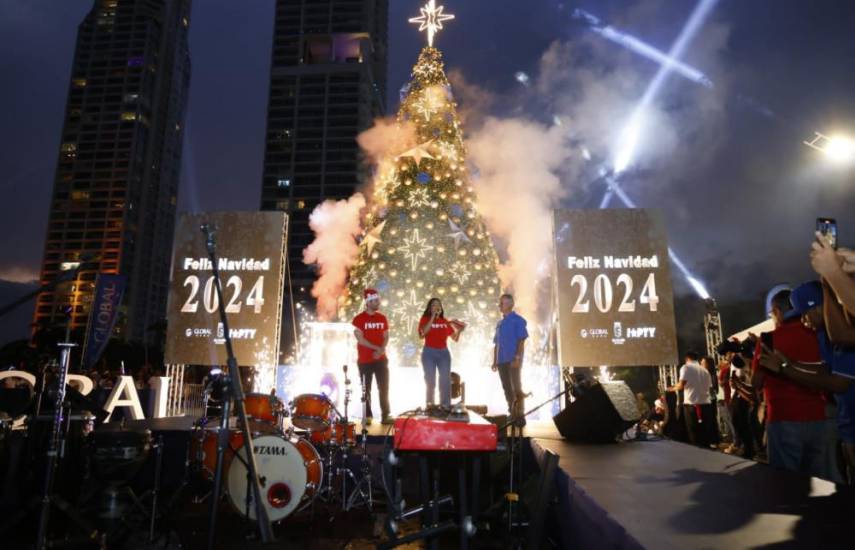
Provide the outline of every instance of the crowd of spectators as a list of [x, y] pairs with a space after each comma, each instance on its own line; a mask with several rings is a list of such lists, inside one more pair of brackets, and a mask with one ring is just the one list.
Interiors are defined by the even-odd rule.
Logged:
[[[820, 233], [810, 251], [810, 263], [819, 278], [773, 295], [770, 315], [775, 323], [772, 331], [748, 336], [744, 341], [727, 341], [718, 347], [721, 362], [689, 352], [679, 372], [678, 381], [667, 390], [682, 394], [682, 405], [672, 408], [685, 428], [685, 439], [698, 446], [720, 448], [725, 452], [768, 462], [773, 467], [807, 474], [839, 483], [855, 484], [855, 314], [855, 255], [852, 250], [833, 247]], [[668, 411], [666, 395], [656, 402], [656, 410]]]

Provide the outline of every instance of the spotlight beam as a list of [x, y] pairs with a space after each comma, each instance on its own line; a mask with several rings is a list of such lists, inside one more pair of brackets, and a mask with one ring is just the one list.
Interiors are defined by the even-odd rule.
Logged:
[[574, 18], [583, 20], [588, 23], [591, 31], [616, 44], [626, 48], [662, 66], [667, 66], [678, 74], [698, 84], [711, 89], [714, 85], [710, 78], [701, 71], [673, 57], [645, 42], [627, 33], [621, 31], [609, 25], [603, 25], [599, 18], [584, 10], [578, 8], [571, 14]]
[[[709, 293], [703, 284], [685, 265], [670, 246], [668, 252], [674, 266], [679, 270], [693, 290], [697, 293], [700, 298], [705, 300], [711, 297]], [[607, 174], [604, 179], [608, 186], [603, 202], [607, 204], [607, 198], [610, 198], [612, 193], [618, 196], [627, 208], [636, 208], [636, 204], [619, 185], [613, 174]]]
[[[633, 162], [643, 124], [644, 114], [663, 84], [673, 67], [672, 62], [660, 66], [633, 112], [621, 135], [621, 144], [613, 165], [613, 169], [616, 174], [625, 170]], [[681, 57], [689, 43], [703, 24], [710, 12], [715, 6], [718, 0], [700, 0], [667, 54], [668, 59], [677, 59]]]

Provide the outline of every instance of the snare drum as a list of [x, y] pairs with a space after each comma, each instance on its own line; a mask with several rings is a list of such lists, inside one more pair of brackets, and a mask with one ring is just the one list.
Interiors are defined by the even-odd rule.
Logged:
[[347, 423], [341, 422], [337, 422], [323, 431], [317, 431], [311, 432], [310, 437], [311, 442], [317, 445], [323, 445], [331, 443], [333, 434], [335, 434], [335, 440], [338, 445], [347, 446], [356, 446], [356, 435], [355, 423], [351, 422]]
[[283, 406], [280, 400], [273, 396], [268, 394], [258, 393], [250, 393], [245, 396], [244, 401], [247, 417], [252, 420], [277, 425], [281, 422]]
[[[266, 435], [252, 439], [258, 476], [262, 481], [261, 496], [269, 518], [272, 522], [282, 520], [300, 508], [312, 502], [320, 486], [323, 475], [323, 468], [320, 456], [313, 446], [305, 439], [289, 439], [276, 435]], [[252, 519], [256, 519], [255, 509], [251, 505], [247, 511], [246, 501], [247, 488], [247, 471], [243, 460], [233, 460], [227, 471], [226, 485], [230, 502], [239, 513]], [[240, 456], [245, 456], [242, 448]]]
[[332, 404], [326, 396], [322, 394], [301, 394], [293, 400], [291, 417], [293, 425], [297, 427], [312, 431], [319, 431], [327, 429], [330, 425], [330, 421], [333, 409]]

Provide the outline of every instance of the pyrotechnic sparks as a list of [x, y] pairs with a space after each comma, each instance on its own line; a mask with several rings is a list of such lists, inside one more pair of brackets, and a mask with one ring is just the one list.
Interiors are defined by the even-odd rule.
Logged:
[[[344, 364], [354, 368], [348, 371], [356, 396], [360, 391], [356, 366], [356, 343], [351, 325], [346, 322], [318, 322], [308, 309], [297, 304], [301, 328], [299, 354], [291, 359], [290, 364], [281, 366], [277, 378], [277, 395], [287, 402], [302, 393], [323, 393], [328, 396], [338, 410], [344, 412]], [[460, 374], [466, 389], [466, 403], [472, 405], [486, 405], [491, 414], [503, 414], [507, 408], [498, 375], [489, 368], [493, 345], [489, 335], [480, 335], [464, 332], [459, 342], [449, 342], [453, 371]], [[549, 331], [529, 325], [531, 335], [522, 376], [524, 388], [532, 393], [526, 404], [529, 410], [559, 392], [559, 368], [550, 364]], [[422, 369], [407, 363], [397, 350], [391, 348], [386, 351], [390, 362], [390, 403], [394, 414], [424, 406], [425, 390]], [[552, 406], [542, 408], [531, 419], [549, 420], [557, 411], [555, 401]], [[348, 414], [350, 418], [361, 418], [361, 406], [357, 397], [350, 402]], [[393, 326], [393, 330], [405, 330], [402, 326]]]

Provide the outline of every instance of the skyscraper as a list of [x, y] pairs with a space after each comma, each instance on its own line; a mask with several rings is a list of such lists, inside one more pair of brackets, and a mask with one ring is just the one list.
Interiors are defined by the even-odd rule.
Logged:
[[77, 278], [39, 296], [34, 317], [37, 327], [65, 323], [64, 309], [71, 307], [70, 321], [73, 330], [86, 326], [97, 272], [126, 274], [128, 285], [117, 330], [125, 339], [149, 341], [151, 336], [147, 329], [165, 315], [183, 134], [182, 130], [190, 75], [188, 39], [191, 0], [94, 0], [92, 8], [79, 26], [50, 212], [41, 279], [43, 284], [85, 260]]
[[384, 112], [386, 91], [388, 0], [277, 0], [267, 122], [261, 206], [263, 210], [283, 210], [289, 214], [288, 262], [296, 300], [307, 297], [314, 279], [313, 269], [302, 262], [302, 251], [314, 238], [308, 223], [309, 213], [323, 200], [350, 197], [365, 175], [355, 137]]

